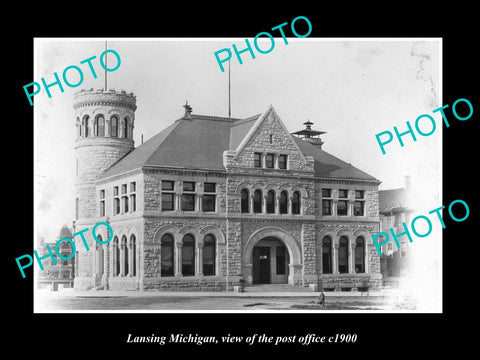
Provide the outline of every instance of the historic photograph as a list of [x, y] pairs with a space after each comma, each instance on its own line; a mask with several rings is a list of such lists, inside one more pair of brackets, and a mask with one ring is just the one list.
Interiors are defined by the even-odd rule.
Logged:
[[[33, 269], [20, 269], [27, 276], [35, 276], [35, 312], [174, 312], [181, 311], [196, 312], [442, 312], [442, 215], [429, 212], [442, 204], [442, 114], [433, 111], [441, 107], [441, 39], [435, 38], [328, 38], [292, 37], [262, 38], [248, 41], [244, 38], [35, 38], [35, 75], [24, 102], [35, 103], [35, 223]], [[425, 114], [436, 120], [431, 124]]]

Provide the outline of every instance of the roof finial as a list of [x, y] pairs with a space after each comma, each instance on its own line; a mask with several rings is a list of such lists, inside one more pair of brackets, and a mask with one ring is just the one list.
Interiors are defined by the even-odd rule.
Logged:
[[190, 114], [192, 112], [192, 108], [189, 104], [188, 106], [188, 101], [185, 102], [187, 103], [183, 106], [185, 109], [185, 114]]

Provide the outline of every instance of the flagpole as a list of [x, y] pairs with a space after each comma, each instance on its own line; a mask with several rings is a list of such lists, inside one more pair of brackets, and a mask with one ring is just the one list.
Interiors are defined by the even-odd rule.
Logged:
[[230, 61], [230, 59], [228, 65], [229, 63], [228, 81], [228, 112], [229, 120], [231, 117], [231, 89], [230, 66]]
[[[104, 74], [105, 82], [105, 91], [107, 91], [107, 69], [106, 71], [107, 65], [107, 56], [108, 56], [106, 52], [105, 54], [105, 72], [104, 70], [105, 76]], [[105, 52], [107, 49], [107, 41], [105, 41]]]

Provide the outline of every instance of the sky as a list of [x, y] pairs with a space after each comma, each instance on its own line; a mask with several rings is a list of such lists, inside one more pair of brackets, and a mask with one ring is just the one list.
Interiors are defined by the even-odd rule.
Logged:
[[[324, 150], [381, 180], [380, 189], [404, 187], [404, 176], [409, 175], [418, 197], [418, 207], [426, 212], [441, 205], [441, 115], [431, 111], [441, 106], [441, 39], [357, 39], [288, 38], [288, 45], [280, 38], [276, 38], [274, 49], [266, 55], [254, 50], [256, 58], [252, 59], [248, 52], [242, 54], [243, 65], [233, 56], [231, 60], [231, 99], [232, 117], [241, 118], [262, 113], [271, 103], [290, 132], [304, 129], [302, 123], [309, 120], [315, 124], [311, 128], [327, 132], [322, 137]], [[199, 39], [129, 39], [108, 38], [108, 47], [119, 54], [121, 63], [117, 70], [107, 73], [108, 89], [133, 91], [137, 98], [134, 134], [135, 146], [149, 139], [183, 115], [186, 100], [192, 107], [195, 114], [228, 116], [228, 72], [221, 72], [214, 55], [216, 51], [236, 45], [240, 49], [245, 48], [245, 38]], [[74, 168], [75, 114], [73, 106], [73, 94], [81, 89], [104, 88], [104, 73], [97, 60], [105, 49], [105, 38], [77, 39], [63, 38], [59, 39], [37, 38], [35, 42], [34, 81], [54, 82], [54, 71], [60, 76], [68, 65], [77, 65], [83, 70], [84, 78], [80, 86], [73, 88], [65, 86], [63, 94], [57, 86], [50, 88], [51, 98], [43, 91], [34, 97], [36, 216], [38, 234], [54, 242], [62, 224], [71, 225], [74, 215]], [[383, 155], [374, 135], [397, 126], [400, 131], [406, 131], [406, 120], [414, 126], [416, 117], [427, 113], [437, 119], [437, 130], [428, 137], [417, 136], [416, 143], [408, 136], [404, 136], [405, 147], [401, 147], [396, 139], [386, 147], [387, 154]], [[96, 55], [92, 63], [99, 77], [94, 79], [87, 65], [79, 62]], [[258, 42], [263, 50], [269, 47], [269, 39]], [[427, 132], [431, 125], [422, 122], [419, 126]], [[74, 72], [69, 72], [70, 82], [76, 83]], [[113, 59], [109, 54], [108, 65], [114, 67]]]

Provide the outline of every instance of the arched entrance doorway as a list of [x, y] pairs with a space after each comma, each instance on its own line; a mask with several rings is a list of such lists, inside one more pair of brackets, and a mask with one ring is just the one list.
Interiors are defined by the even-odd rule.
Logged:
[[[266, 283], [287, 283], [291, 285], [302, 283], [302, 268], [301, 249], [298, 241], [288, 232], [281, 228], [275, 227], [268, 227], [257, 230], [250, 236], [245, 245], [243, 253], [243, 275], [247, 285]], [[281, 268], [285, 265], [285, 269]], [[284, 253], [284, 260], [282, 259]]]
[[288, 251], [283, 243], [278, 239], [274, 237], [266, 237], [258, 242], [253, 249], [252, 260], [252, 280], [253, 284], [288, 284], [289, 268], [289, 263], [290, 263]]

